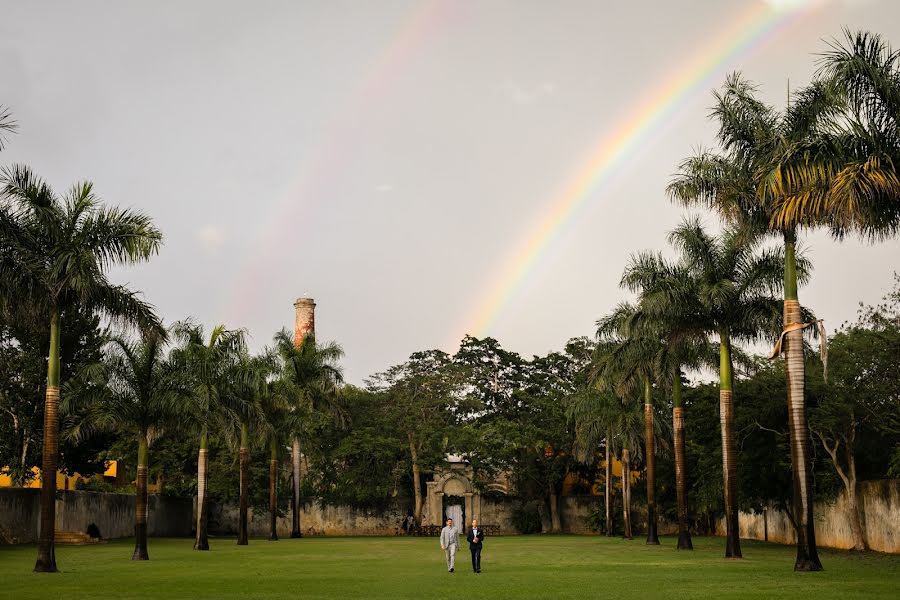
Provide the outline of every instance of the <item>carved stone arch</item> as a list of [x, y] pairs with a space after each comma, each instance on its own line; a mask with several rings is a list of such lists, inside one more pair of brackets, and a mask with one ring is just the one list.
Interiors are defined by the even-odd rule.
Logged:
[[473, 493], [473, 487], [471, 481], [466, 477], [459, 473], [452, 472], [444, 474], [438, 481], [436, 489], [444, 495], [451, 495], [462, 496]]

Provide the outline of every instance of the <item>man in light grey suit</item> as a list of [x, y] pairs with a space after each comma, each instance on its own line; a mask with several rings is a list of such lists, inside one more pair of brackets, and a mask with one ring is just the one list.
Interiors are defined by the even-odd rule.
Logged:
[[452, 518], [448, 518], [445, 526], [440, 533], [440, 543], [442, 550], [444, 550], [448, 568], [448, 572], [453, 573], [455, 565], [455, 557], [458, 547], [458, 539], [459, 535], [458, 530], [454, 527]]

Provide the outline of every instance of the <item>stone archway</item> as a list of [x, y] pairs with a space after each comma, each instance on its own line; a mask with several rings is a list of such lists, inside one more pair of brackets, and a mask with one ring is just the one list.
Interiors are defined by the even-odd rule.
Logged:
[[[464, 462], [450, 462], [449, 468], [440, 468], [435, 472], [433, 480], [426, 483], [427, 489], [426, 505], [430, 522], [434, 525], [442, 525], [443, 517], [443, 497], [448, 496], [458, 496], [464, 498], [464, 513], [467, 521], [478, 517], [481, 510], [481, 494], [475, 491], [472, 484], [473, 472], [471, 466]], [[467, 532], [468, 523], [462, 523], [458, 527], [461, 532]]]

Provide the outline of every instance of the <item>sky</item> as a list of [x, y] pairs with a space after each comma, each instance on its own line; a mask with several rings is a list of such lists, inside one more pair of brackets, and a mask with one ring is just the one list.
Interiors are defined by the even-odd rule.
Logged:
[[[12, 110], [20, 128], [0, 156], [0, 164], [27, 163], [61, 193], [76, 181], [90, 180], [105, 202], [146, 212], [164, 233], [164, 247], [150, 262], [114, 271], [112, 278], [142, 292], [167, 323], [190, 317], [209, 328], [219, 323], [248, 329], [252, 349], [262, 349], [280, 328], [293, 326], [293, 301], [304, 295], [317, 300], [317, 337], [343, 345], [345, 376], [352, 384], [405, 359], [413, 352], [434, 347], [453, 353], [464, 335], [489, 336], [526, 357], [561, 349], [568, 338], [593, 334], [595, 321], [630, 295], [617, 285], [629, 255], [642, 250], [666, 250], [665, 236], [688, 212], [670, 202], [664, 190], [682, 159], [714, 143], [715, 127], [708, 117], [714, 89], [734, 70], [757, 83], [761, 97], [777, 107], [814, 75], [817, 56], [845, 28], [871, 30], [900, 45], [900, 4], [892, 0], [594, 1], [333, 0], [285, 2], [0, 2], [0, 104]], [[900, 268], [900, 243], [835, 242], [821, 231], [802, 236], [816, 272], [799, 297], [833, 328], [854, 317], [860, 302], [875, 303], [892, 286], [892, 273]]]

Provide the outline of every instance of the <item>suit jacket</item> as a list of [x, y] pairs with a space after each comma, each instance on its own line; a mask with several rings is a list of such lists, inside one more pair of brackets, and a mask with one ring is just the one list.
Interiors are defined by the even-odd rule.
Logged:
[[441, 547], [445, 549], [452, 545], [458, 545], [458, 530], [454, 527], [450, 528], [446, 526], [442, 528], [440, 535], [440, 541]]
[[470, 548], [478, 548], [482, 546], [483, 540], [485, 533], [483, 527], [478, 526], [477, 531], [478, 543], [473, 542], [474, 538], [476, 537], [475, 534], [476, 529], [470, 528], [467, 537], [467, 541], [469, 542]]

